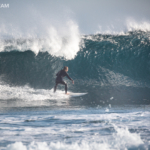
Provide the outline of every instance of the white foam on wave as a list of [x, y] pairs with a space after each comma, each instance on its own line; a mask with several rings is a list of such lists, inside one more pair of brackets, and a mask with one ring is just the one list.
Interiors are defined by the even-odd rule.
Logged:
[[141, 135], [139, 135], [135, 133], [130, 133], [126, 127], [126, 129], [115, 127], [117, 133], [114, 134], [111, 140], [109, 138], [103, 137], [103, 140], [99, 140], [99, 142], [89, 141], [89, 142], [85, 140], [77, 141], [70, 144], [68, 144], [64, 142], [49, 142], [51, 143], [43, 142], [32, 142], [28, 145], [25, 145], [21, 142], [16, 142], [7, 146], [6, 150], [45, 150], [100, 150], [98, 149], [108, 150], [121, 149], [136, 148], [144, 144], [140, 136]]
[[23, 33], [22, 35], [20, 30], [13, 26], [8, 28], [10, 28], [9, 32], [6, 30], [8, 30], [3, 24], [3, 30], [0, 30], [0, 33], [3, 34], [7, 35], [7, 38], [3, 39], [1, 36], [0, 45], [0, 52], [7, 51], [17, 50], [23, 52], [27, 50], [32, 50], [36, 55], [40, 52], [47, 52], [52, 55], [58, 57], [63, 57], [63, 58], [68, 60], [73, 59], [76, 55], [80, 48], [80, 38], [78, 26], [74, 21], [70, 20], [63, 24], [63, 27], [56, 27], [51, 25], [45, 27], [44, 32], [42, 35], [38, 36], [35, 30], [33, 33], [32, 33], [24, 35]]
[[[150, 125], [145, 122], [149, 116], [149, 112], [140, 112], [120, 113], [114, 113], [98, 114], [98, 112], [95, 114], [82, 115], [76, 114], [64, 114], [66, 113], [60, 114], [45, 115], [33, 116], [28, 115], [10, 116], [7, 117], [3, 116], [0, 120], [0, 122], [6, 124], [10, 123], [10, 127], [1, 127], [2, 131], [2, 135], [6, 136], [1, 136], [1, 140], [8, 140], [15, 143], [7, 145], [6, 150], [18, 150], [22, 149], [29, 150], [69, 150], [94, 150], [105, 149], [109, 150], [120, 149], [139, 148], [146, 146], [141, 137], [139, 133], [131, 133], [127, 127], [133, 128], [138, 130], [142, 123], [148, 130]], [[37, 124], [41, 120], [47, 120], [51, 118], [58, 120], [63, 120], [63, 121], [67, 120], [69, 121], [81, 119], [81, 120], [86, 119], [88, 124], [88, 121], [94, 121], [98, 120], [105, 119], [106, 122], [92, 123], [88, 126], [83, 123], [81, 124], [66, 124], [64, 127], [64, 124], [52, 124], [49, 126], [37, 126], [39, 127], [31, 126], [21, 126], [25, 120], [38, 121]], [[70, 144], [58, 138], [64, 136], [72, 137]], [[105, 129], [110, 129], [110, 127], [114, 129], [114, 131], [106, 134], [98, 131]], [[42, 140], [41, 142], [41, 137], [38, 138], [39, 135], [45, 136], [48, 140], [45, 142]], [[18, 124], [18, 127], [12, 127], [11, 124]], [[142, 120], [138, 118], [143, 117], [144, 115], [145, 119], [141, 121]], [[91, 138], [90, 132], [94, 133]], [[58, 139], [57, 142], [52, 139]], [[25, 145], [24, 142], [29, 144]], [[134, 120], [140, 120], [135, 122]], [[134, 127], [136, 123], [137, 127]], [[143, 114], [143, 116], [140, 115]]]
[[144, 21], [138, 22], [131, 18], [128, 18], [126, 21], [127, 30], [129, 31], [133, 31], [137, 30], [144, 31], [145, 32], [150, 31], [150, 22], [146, 21]]
[[100, 24], [98, 27], [98, 31], [96, 31], [96, 34], [103, 34], [118, 35], [128, 35], [128, 32], [135, 31], [142, 31], [146, 32], [150, 31], [150, 22], [148, 21], [137, 21], [134, 19], [130, 17], [128, 18], [127, 18], [123, 25], [117, 26], [116, 27], [113, 23], [110, 25], [105, 26], [107, 27], [102, 27]]
[[144, 144], [144, 143], [141, 138], [139, 134], [135, 133], [133, 133], [129, 132], [128, 128], [127, 127], [123, 128], [120, 128], [115, 125], [114, 126], [114, 127], [117, 133], [114, 134], [115, 140], [114, 148], [115, 147], [117, 149], [126, 149], [130, 147], [134, 147], [138, 146], [142, 144]]
[[4, 100], [15, 99], [30, 101], [41, 100], [51, 100], [51, 99], [55, 100], [60, 99], [68, 99], [68, 95], [65, 95], [65, 91], [57, 90], [55, 94], [53, 91], [53, 89], [49, 90], [43, 89], [36, 89], [32, 88], [27, 85], [23, 86], [11, 86], [5, 83], [6, 84], [0, 83], [0, 99]]
[[107, 144], [93, 143], [89, 143], [85, 141], [84, 140], [81, 144], [77, 143], [69, 144], [67, 144], [60, 142], [47, 144], [46, 142], [38, 142], [40, 143], [32, 142], [30, 145], [26, 146], [21, 143], [22, 142], [17, 142], [13, 144], [9, 145], [8, 145], [6, 150], [97, 150], [101, 149], [105, 150], [109, 150], [109, 148]]

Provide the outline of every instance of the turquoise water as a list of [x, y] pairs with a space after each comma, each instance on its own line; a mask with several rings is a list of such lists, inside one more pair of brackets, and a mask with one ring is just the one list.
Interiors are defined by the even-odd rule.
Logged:
[[[85, 105], [89, 104], [94, 101], [97, 105], [105, 103], [110, 104], [150, 104], [149, 96], [150, 98], [150, 51], [150, 32], [138, 31], [124, 33], [123, 35], [107, 35], [103, 34], [89, 35], [81, 35], [73, 40], [71, 39], [61, 38], [61, 47], [58, 40], [57, 45], [61, 49], [54, 49], [55, 44], [51, 43], [51, 39], [8, 39], [1, 39], [0, 51], [0, 85], [2, 89], [8, 88], [6, 90], [2, 90], [0, 99], [7, 99], [11, 98], [18, 99], [33, 99], [37, 96], [34, 92], [40, 93], [41, 99], [53, 99], [52, 92], [50, 97], [45, 90], [52, 90], [55, 84], [56, 73], [64, 66], [69, 66], [69, 75], [74, 79], [75, 83], [74, 85], [69, 81], [66, 80], [70, 91], [78, 93], [79, 92], [83, 93], [85, 92], [89, 93], [87, 98], [83, 100]], [[59, 86], [58, 90], [64, 90], [64, 86]], [[20, 94], [12, 94], [14, 90], [20, 92]], [[110, 101], [110, 97], [114, 97], [114, 101]], [[78, 42], [74, 46], [74, 41]], [[40, 90], [46, 93], [42, 94]], [[22, 91], [25, 95], [23, 97]], [[26, 94], [30, 97], [25, 96]]]

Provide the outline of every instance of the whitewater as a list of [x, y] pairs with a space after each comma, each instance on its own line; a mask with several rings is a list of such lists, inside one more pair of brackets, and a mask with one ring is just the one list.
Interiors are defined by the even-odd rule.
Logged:
[[[43, 35], [34, 34], [37, 30], [21, 35], [21, 31], [14, 27], [9, 27], [9, 34], [7, 31], [8, 27], [1, 25], [0, 34], [0, 108], [0, 149], [3, 150], [93, 150], [137, 150], [146, 150], [150, 149], [150, 59], [150, 24], [147, 22], [140, 23], [128, 21], [125, 30], [115, 31], [114, 29], [102, 30], [101, 29], [94, 34], [85, 35], [80, 33], [78, 26], [75, 22], [70, 20], [64, 26], [62, 31], [54, 26], [47, 27]], [[74, 85], [66, 79], [68, 86], [69, 92], [89, 93], [82, 97], [69, 97], [65, 95], [63, 86], [58, 86], [57, 92], [53, 94], [53, 88], [55, 84], [56, 73], [65, 66], [69, 67], [69, 74], [75, 82]]]

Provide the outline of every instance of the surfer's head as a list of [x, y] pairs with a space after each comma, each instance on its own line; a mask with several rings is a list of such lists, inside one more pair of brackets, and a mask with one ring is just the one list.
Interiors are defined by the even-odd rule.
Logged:
[[67, 72], [68, 72], [68, 67], [66, 66], [62, 69]]

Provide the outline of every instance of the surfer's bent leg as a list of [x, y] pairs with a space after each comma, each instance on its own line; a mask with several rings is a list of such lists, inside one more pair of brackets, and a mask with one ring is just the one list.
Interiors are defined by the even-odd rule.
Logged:
[[67, 95], [67, 83], [63, 81], [59, 82], [64, 85], [65, 85], [65, 92]]
[[67, 83], [65, 83], [65, 92], [67, 95]]
[[56, 90], [58, 83], [56, 82], [54, 89], [54, 94], [56, 91]]

